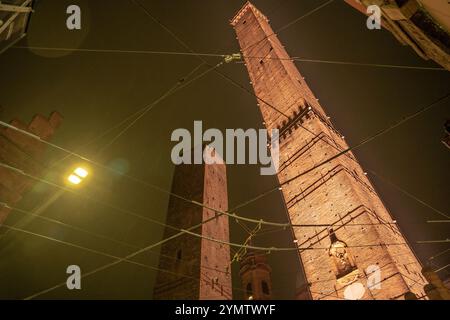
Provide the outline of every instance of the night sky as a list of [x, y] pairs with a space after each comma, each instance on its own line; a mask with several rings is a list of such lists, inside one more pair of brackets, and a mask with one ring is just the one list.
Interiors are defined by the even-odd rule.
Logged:
[[[78, 152], [89, 158], [169, 190], [174, 167], [170, 159], [172, 130], [179, 128], [193, 129], [193, 120], [203, 120], [204, 128], [262, 128], [262, 120], [254, 97], [237, 88], [212, 72], [163, 101], [102, 153], [97, 152], [121, 130], [116, 129], [98, 140], [100, 135], [162, 95], [201, 62], [197, 57], [140, 54], [44, 51], [12, 48], [0, 56], [0, 119], [7, 122], [15, 117], [28, 122], [36, 112], [46, 115], [55, 110], [63, 115], [64, 121], [52, 142]], [[448, 71], [403, 69], [297, 62], [299, 69], [338, 129], [344, 134], [350, 146], [450, 92], [450, 78]], [[17, 45], [22, 46], [133, 50], [187, 51], [130, 0], [42, 0], [37, 2], [26, 39]], [[444, 122], [450, 117], [450, 101], [447, 100], [427, 112], [362, 147], [355, 153], [364, 168], [376, 172], [442, 212], [449, 213], [450, 150], [441, 143]], [[368, 31], [364, 15], [338, 0], [279, 33], [279, 37], [290, 55], [304, 58], [368, 63], [439, 67], [418, 57], [411, 48], [401, 46], [388, 31]], [[21, 299], [65, 281], [67, 265], [77, 264], [85, 273], [113, 260], [20, 232], [9, 232], [0, 239], [0, 299]], [[229, 54], [239, 52], [238, 44], [229, 21], [243, 4], [242, 0], [140, 1], [145, 7], [196, 52]], [[162, 227], [120, 213], [72, 194], [66, 194], [42, 214], [140, 247], [162, 240]], [[426, 224], [428, 219], [444, 219], [440, 215], [403, 194], [385, 181], [369, 175], [379, 193], [422, 262], [447, 248], [449, 244], [419, 245], [415, 241], [445, 239], [449, 237], [448, 224]], [[150, 299], [156, 273], [138, 266], [123, 263], [82, 280], [83, 291], [69, 291], [65, 288], [53, 291], [40, 298], [79, 298]], [[92, 181], [79, 192], [164, 222], [169, 197], [98, 168], [93, 168]], [[12, 213], [6, 222], [10, 226], [22, 221], [23, 229], [119, 256], [131, 253], [131, 249], [59, 226], [34, 219], [25, 219], [21, 213]], [[276, 186], [276, 177], [259, 176], [259, 166], [236, 166], [228, 166], [228, 183], [230, 208]], [[327, 1], [310, 0], [255, 1], [254, 4], [269, 17], [274, 31]], [[298, 260], [295, 253], [274, 253], [268, 257], [273, 269], [274, 298], [293, 298]], [[287, 217], [279, 194], [273, 194], [239, 210], [242, 216], [285, 222]], [[30, 211], [56, 190], [39, 182], [17, 207]], [[281, 247], [292, 246], [291, 233], [282, 231], [258, 237], [254, 244]], [[82, 8], [82, 31], [70, 31], [65, 27], [66, 9], [72, 3]], [[226, 64], [219, 69], [252, 91], [244, 64]], [[46, 179], [60, 183], [67, 168], [81, 161], [72, 156], [45, 172]], [[240, 226], [231, 221], [231, 241], [242, 243], [246, 235]], [[158, 266], [158, 250], [139, 256], [137, 261]], [[49, 163], [66, 156], [62, 152], [50, 148], [47, 159]], [[438, 266], [446, 266], [450, 259], [449, 253], [436, 261]], [[240, 288], [236, 263], [233, 267], [235, 287]], [[208, 58], [209, 63], [216, 64], [220, 58]]]

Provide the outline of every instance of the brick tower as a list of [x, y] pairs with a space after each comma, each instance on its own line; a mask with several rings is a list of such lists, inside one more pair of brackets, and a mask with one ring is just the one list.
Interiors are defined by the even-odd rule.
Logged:
[[[294, 232], [306, 278], [308, 294], [313, 299], [342, 299], [346, 298], [371, 299], [403, 299], [405, 293], [411, 291], [419, 297], [424, 297], [423, 286], [427, 283], [421, 274], [421, 266], [353, 154], [348, 153], [282, 186], [283, 194], [292, 224], [323, 225], [315, 227], [295, 227]], [[231, 21], [236, 33], [255, 93], [259, 98], [258, 104], [267, 129], [280, 129], [280, 166], [278, 177], [280, 184], [311, 168], [348, 147], [342, 135], [335, 128], [273, 31], [267, 18], [248, 1]], [[274, 110], [268, 104], [276, 107], [279, 111]]]
[[272, 293], [271, 268], [268, 264], [266, 255], [259, 252], [251, 251], [242, 259], [240, 266], [240, 275], [244, 291], [244, 299], [249, 300], [271, 300], [273, 297]]
[[[167, 271], [158, 273], [153, 298], [159, 300], [232, 300], [232, 289], [229, 246], [185, 234], [163, 245], [161, 249], [159, 268]], [[228, 209], [227, 181], [226, 168], [224, 164], [204, 165], [189, 165], [183, 164], [176, 167], [172, 184], [173, 193], [223, 211]], [[178, 198], [171, 196], [169, 202], [167, 217], [167, 224], [180, 229], [187, 229], [215, 216], [215, 212], [189, 203]], [[195, 231], [207, 237], [229, 242], [229, 224], [227, 216], [223, 215], [207, 223]], [[164, 239], [173, 235], [178, 232], [166, 227]]]

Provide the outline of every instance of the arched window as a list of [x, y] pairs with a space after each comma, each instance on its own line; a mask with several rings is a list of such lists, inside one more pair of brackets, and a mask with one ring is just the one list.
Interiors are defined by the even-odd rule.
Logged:
[[253, 292], [252, 285], [251, 283], [248, 283], [246, 289], [247, 296], [252, 296]]
[[262, 290], [265, 295], [269, 295], [270, 293], [269, 287], [266, 281], [262, 281]]

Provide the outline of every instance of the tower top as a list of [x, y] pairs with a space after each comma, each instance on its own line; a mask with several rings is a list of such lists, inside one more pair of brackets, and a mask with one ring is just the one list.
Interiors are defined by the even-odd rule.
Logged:
[[265, 20], [265, 21], [269, 22], [268, 18], [263, 14], [249, 1], [247, 1], [244, 5], [238, 12], [234, 17], [234, 18], [230, 20], [231, 25], [234, 27], [240, 20], [243, 16], [248, 10], [252, 10], [256, 16], [258, 16]]

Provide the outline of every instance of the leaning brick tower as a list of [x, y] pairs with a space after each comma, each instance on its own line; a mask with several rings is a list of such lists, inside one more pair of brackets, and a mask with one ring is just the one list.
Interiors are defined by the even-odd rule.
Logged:
[[[349, 152], [294, 180], [283, 186], [283, 196], [292, 224], [312, 225], [293, 229], [307, 282], [307, 295], [313, 299], [344, 299], [350, 297], [365, 299], [403, 299], [406, 292], [414, 292], [419, 298], [424, 296], [423, 286], [427, 283], [421, 273], [421, 266], [396, 224], [353, 154]], [[277, 127], [280, 131], [280, 167], [277, 178], [281, 184], [348, 148], [343, 136], [333, 125], [272, 29], [267, 18], [248, 1], [230, 22], [236, 33], [254, 91], [258, 98], [258, 104], [268, 131]]]
[[[189, 234], [185, 234], [166, 243], [161, 247], [159, 268], [165, 272], [160, 271], [157, 276], [153, 296], [154, 300], [232, 300], [232, 288], [229, 246], [203, 238], [194, 237]], [[172, 185], [173, 194], [202, 203], [211, 208], [223, 211], [228, 210], [227, 176], [225, 164], [182, 164], [175, 167]], [[225, 242], [229, 242], [229, 225], [228, 216], [224, 215], [219, 216], [212, 210], [185, 201], [179, 197], [170, 196], [166, 221], [168, 225], [181, 229], [187, 229], [204, 221], [211, 220], [194, 231], [208, 238], [216, 239]], [[171, 237], [179, 231], [166, 227], [164, 234], [164, 239]]]

